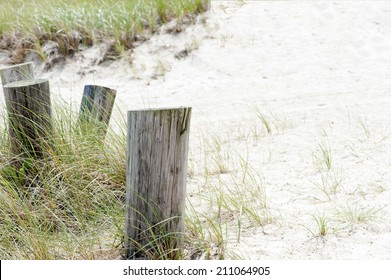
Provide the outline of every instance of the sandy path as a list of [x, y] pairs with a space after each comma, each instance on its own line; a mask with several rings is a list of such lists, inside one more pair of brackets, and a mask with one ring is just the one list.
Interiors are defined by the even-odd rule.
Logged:
[[[235, 238], [237, 228], [228, 234], [227, 252], [233, 252], [245, 258], [258, 259], [391, 259], [391, 194], [390, 185], [391, 141], [390, 112], [391, 98], [391, 38], [391, 3], [380, 1], [371, 2], [251, 1], [241, 7], [237, 1], [213, 1], [212, 10], [183, 32], [175, 35], [162, 32], [134, 50], [131, 65], [125, 59], [106, 65], [96, 65], [88, 58], [92, 50], [81, 53], [86, 57], [40, 76], [50, 79], [54, 92], [78, 104], [84, 83], [97, 83], [118, 89], [118, 105], [124, 110], [150, 107], [193, 106], [193, 132], [191, 142], [191, 166], [193, 175], [189, 182], [189, 195], [195, 196], [208, 188], [204, 172], [205, 157], [212, 156], [218, 151], [204, 149], [205, 141], [199, 135], [218, 137], [226, 153], [246, 155], [247, 161], [262, 178], [273, 223], [261, 226], [249, 225], [244, 229], [239, 244]], [[228, 173], [240, 175], [244, 171], [239, 168], [236, 157], [221, 157], [222, 162], [231, 167]], [[331, 155], [331, 166], [327, 169], [321, 159], [320, 145], [328, 148]], [[327, 221], [327, 232], [324, 237], [320, 236], [315, 219], [321, 217]], [[271, 125], [271, 134], [267, 133], [257, 115], [257, 110], [266, 116]], [[180, 60], [174, 56], [187, 49], [189, 54]], [[237, 224], [235, 219], [225, 221], [230, 228]], [[210, 180], [215, 180], [225, 174], [215, 174]], [[200, 202], [198, 208], [209, 207]]]

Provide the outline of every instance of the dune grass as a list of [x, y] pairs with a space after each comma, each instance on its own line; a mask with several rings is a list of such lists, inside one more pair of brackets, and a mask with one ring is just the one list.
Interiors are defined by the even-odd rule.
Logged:
[[0, 259], [112, 259], [120, 256], [123, 242], [125, 187], [125, 134], [109, 132], [105, 141], [111, 145], [105, 145], [95, 128], [88, 129], [84, 126], [78, 126], [77, 114], [65, 106], [57, 105], [53, 123], [54, 129], [50, 142], [46, 146], [46, 157], [37, 157], [27, 152], [20, 155], [14, 155], [9, 152], [8, 128], [1, 126], [0, 164]]
[[[3, 116], [0, 141], [0, 258], [5, 259], [115, 259], [123, 257], [124, 249], [126, 158], [126, 125], [124, 120], [117, 121], [115, 133], [111, 125], [104, 140], [100, 135], [100, 127], [80, 125], [77, 111], [61, 101], [53, 105], [53, 132], [47, 142], [41, 143], [45, 148], [46, 157], [37, 157], [26, 150], [23, 154], [17, 155], [10, 154], [10, 144], [7, 126], [7, 116]], [[242, 231], [250, 227], [258, 227], [273, 221], [269, 215], [262, 178], [248, 163], [248, 159], [238, 156], [234, 157], [235, 151], [217, 136], [204, 141], [205, 157], [211, 150], [213, 161], [206, 161], [201, 176], [206, 182], [207, 191], [199, 193], [192, 199], [188, 199], [186, 208], [185, 251], [183, 255], [173, 250], [170, 245], [173, 240], [171, 234], [152, 230], [157, 225], [151, 225], [151, 230], [157, 237], [140, 249], [150, 259], [194, 258], [209, 259], [226, 259], [231, 253], [226, 248], [228, 242], [240, 242]], [[240, 158], [240, 172], [231, 172], [231, 167], [236, 157]], [[232, 154], [232, 158], [224, 156], [223, 149]], [[210, 205], [206, 213], [202, 207], [206, 205]]]
[[[120, 259], [124, 252], [126, 158], [126, 127], [124, 119], [111, 126], [104, 141], [94, 127], [79, 127], [77, 111], [62, 103], [53, 106], [54, 118], [54, 131], [47, 159], [16, 156], [10, 154], [7, 126], [0, 124], [0, 259]], [[200, 135], [199, 145], [191, 148], [188, 173], [189, 177], [185, 216], [184, 253], [172, 250], [173, 234], [157, 230], [159, 226], [151, 225], [151, 233], [154, 237], [151, 242], [138, 248], [149, 259], [225, 259], [250, 258], [242, 255], [241, 246], [246, 244], [251, 236], [267, 239], [270, 231], [278, 237], [286, 233], [272, 232], [288, 223], [289, 227], [299, 225], [297, 231], [309, 240], [326, 242], [330, 239], [347, 237], [356, 230], [363, 230], [373, 222], [381, 221], [381, 207], [374, 206], [349, 193], [349, 186], [341, 183], [341, 175], [335, 168], [334, 160], [330, 170], [325, 163], [324, 150], [316, 145], [316, 154], [324, 167], [320, 170], [315, 164], [315, 179], [308, 186], [319, 191], [313, 192], [320, 204], [309, 205], [293, 223], [287, 221], [276, 210], [269, 178], [270, 174], [264, 174], [262, 169], [251, 160], [251, 151], [256, 151], [250, 123], [245, 133], [231, 135], [215, 134], [210, 130]], [[260, 142], [271, 137], [255, 113], [254, 120], [263, 130]], [[386, 192], [386, 187], [380, 185], [370, 185], [374, 192]], [[264, 165], [273, 164], [276, 159], [263, 161]], [[308, 152], [308, 165], [315, 153]], [[347, 196], [352, 201], [347, 204], [343, 204]], [[3, 123], [8, 123], [5, 116]]]
[[19, 0], [12, 0], [0, 2], [0, 49], [14, 49], [18, 47], [24, 50], [28, 49], [38, 50], [48, 39], [59, 43], [60, 51], [65, 54], [71, 54], [79, 49], [80, 45], [90, 45], [103, 41], [109, 41], [118, 52], [131, 48], [134, 41], [142, 39], [145, 32], [153, 33], [158, 26], [175, 18], [180, 20], [199, 13], [207, 9], [208, 0], [123, 0], [119, 1], [109, 0], [82, 1], [70, 0], [61, 1], [49, 0], [33, 1]]

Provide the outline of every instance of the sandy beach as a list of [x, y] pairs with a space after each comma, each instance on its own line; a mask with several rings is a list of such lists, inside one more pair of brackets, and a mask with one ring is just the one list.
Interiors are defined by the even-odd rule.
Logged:
[[[113, 119], [122, 118], [125, 111], [148, 108], [187, 106], [193, 107], [191, 129], [187, 197], [194, 210], [218, 222], [224, 241], [224, 257], [228, 259], [391, 259], [391, 110], [391, 36], [391, 3], [386, 1], [333, 2], [324, 1], [212, 1], [211, 11], [197, 17], [196, 22], [183, 27], [182, 33], [172, 32], [173, 22], [163, 26], [159, 32], [115, 61], [101, 61], [105, 53], [105, 44], [79, 51], [75, 56], [44, 71], [45, 64], [35, 64], [36, 76], [50, 81], [53, 98], [63, 99], [77, 107], [85, 84], [98, 84], [118, 90]], [[206, 235], [214, 236], [211, 225], [205, 222]], [[226, 198], [220, 210], [218, 201], [222, 197]], [[211, 248], [219, 245], [211, 236]], [[2, 103], [5, 96], [0, 88]]]

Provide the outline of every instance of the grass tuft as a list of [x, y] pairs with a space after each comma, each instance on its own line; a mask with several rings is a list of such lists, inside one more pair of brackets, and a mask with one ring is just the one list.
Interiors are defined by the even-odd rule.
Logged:
[[364, 207], [360, 207], [357, 205], [352, 206], [352, 205], [347, 203], [345, 207], [340, 207], [337, 211], [336, 217], [341, 224], [351, 227], [361, 224], [366, 224], [373, 221], [377, 220], [379, 217], [379, 212], [383, 209], [379, 207], [370, 207], [366, 206]]

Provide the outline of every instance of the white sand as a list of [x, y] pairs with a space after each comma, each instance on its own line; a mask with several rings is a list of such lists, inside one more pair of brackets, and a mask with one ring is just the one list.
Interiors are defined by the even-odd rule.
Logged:
[[[78, 105], [84, 85], [90, 82], [118, 89], [117, 103], [124, 111], [148, 107], [193, 106], [189, 171], [191, 175], [188, 186], [189, 199], [199, 212], [210, 210], [210, 205], [199, 198], [200, 193], [207, 194], [212, 186], [231, 188], [235, 184], [225, 183], [231, 177], [242, 178], [245, 171], [238, 158], [243, 158], [260, 178], [267, 195], [268, 211], [274, 222], [264, 225], [244, 221], [238, 243], [238, 223], [240, 211], [225, 211], [226, 216], [222, 218], [223, 229], [228, 228], [226, 251], [226, 258], [238, 255], [246, 259], [391, 259], [391, 129], [390, 125], [391, 115], [391, 2], [381, 1], [340, 2], [290, 1], [250, 1], [241, 7], [237, 1], [213, 1], [211, 12], [200, 17], [197, 24], [176, 35], [163, 32], [135, 49], [132, 55], [132, 64], [125, 58], [115, 62], [96, 65], [94, 50], [86, 50], [64, 66], [37, 76], [50, 79], [53, 92]], [[331, 149], [331, 170], [315, 160], [320, 157], [319, 144]], [[314, 217], [324, 217], [327, 222], [326, 235], [321, 237]], [[271, 134], [267, 133], [257, 115], [258, 110], [271, 122]], [[219, 168], [213, 165], [214, 158], [227, 168], [228, 172], [219, 172]], [[186, 49], [192, 50], [185, 58], [177, 59], [174, 55]], [[203, 137], [216, 140], [217, 144], [205, 149], [207, 141]], [[321, 184], [323, 175], [328, 195], [316, 186]], [[205, 176], [205, 161], [212, 171], [213, 175]], [[350, 214], [338, 214], [342, 209], [350, 209]], [[334, 180], [339, 183], [335, 190], [331, 190]]]

